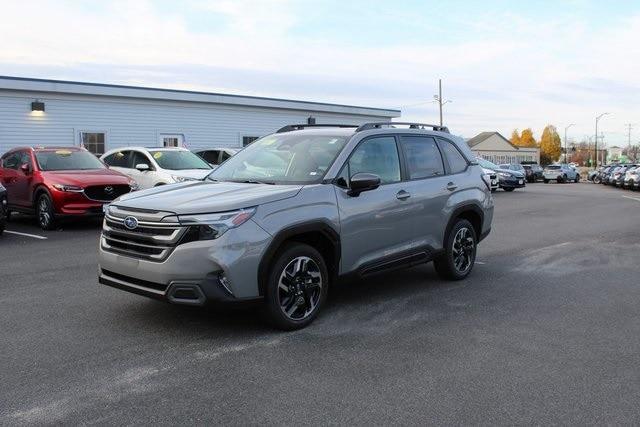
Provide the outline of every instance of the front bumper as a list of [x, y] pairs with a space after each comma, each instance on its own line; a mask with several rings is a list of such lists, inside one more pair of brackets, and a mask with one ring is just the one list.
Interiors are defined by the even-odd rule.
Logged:
[[525, 178], [507, 178], [509, 179], [500, 178], [499, 182], [499, 186], [502, 188], [522, 188], [526, 186]]
[[217, 301], [240, 301], [260, 298], [258, 283], [258, 264], [272, 237], [250, 220], [238, 228], [230, 230], [217, 239], [191, 242], [176, 246], [166, 258], [160, 262], [117, 253], [105, 248], [104, 237], [101, 236], [98, 255], [99, 269], [99, 283], [141, 295], [177, 304], [200, 305]]

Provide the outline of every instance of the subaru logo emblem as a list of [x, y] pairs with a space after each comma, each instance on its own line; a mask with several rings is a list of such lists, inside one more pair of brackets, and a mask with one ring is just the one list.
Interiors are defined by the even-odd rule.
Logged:
[[111, 194], [114, 190], [115, 189], [111, 186], [106, 186], [104, 189], [104, 190], [107, 194]]
[[138, 219], [132, 216], [127, 216], [124, 220], [124, 226], [129, 229], [132, 230], [138, 227]]

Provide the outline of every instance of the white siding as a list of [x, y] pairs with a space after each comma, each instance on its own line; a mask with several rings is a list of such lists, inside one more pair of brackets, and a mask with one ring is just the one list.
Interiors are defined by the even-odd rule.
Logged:
[[[159, 133], [184, 134], [186, 146], [191, 149], [212, 146], [229, 146], [238, 147], [242, 145], [242, 136], [260, 136], [270, 133], [287, 124], [306, 123], [307, 117], [312, 116], [316, 118], [317, 123], [328, 123], [357, 124], [369, 121], [387, 121], [391, 118], [382, 111], [380, 116], [322, 112], [310, 110], [304, 111], [192, 102], [152, 100], [85, 95], [57, 94], [4, 90], [0, 90], [0, 154], [15, 146], [28, 145], [78, 145], [79, 131], [103, 131], [107, 133], [106, 149], [131, 145], [158, 146]], [[31, 102], [37, 99], [45, 102], [45, 113], [31, 113]]]

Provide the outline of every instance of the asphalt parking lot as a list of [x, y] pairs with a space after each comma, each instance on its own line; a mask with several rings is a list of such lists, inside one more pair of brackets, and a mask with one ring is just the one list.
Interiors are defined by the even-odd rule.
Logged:
[[512, 193], [497, 192], [493, 232], [480, 246], [476, 269], [467, 281], [454, 283], [438, 280], [431, 264], [332, 289], [329, 306], [309, 328], [291, 333], [274, 332], [251, 309], [213, 310], [171, 306], [96, 284], [96, 251], [99, 227], [96, 222], [67, 224], [64, 230], [44, 233], [24, 217], [9, 224], [8, 230], [47, 237], [43, 239], [8, 233], [0, 238], [1, 325], [0, 332], [0, 424], [54, 423], [83, 424], [217, 423], [223, 424], [640, 424], [640, 308], [638, 216], [640, 194], [585, 183], [577, 184], [534, 184]]

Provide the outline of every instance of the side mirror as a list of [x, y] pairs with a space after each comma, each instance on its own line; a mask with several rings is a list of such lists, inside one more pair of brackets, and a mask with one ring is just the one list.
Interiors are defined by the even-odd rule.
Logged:
[[20, 170], [26, 175], [29, 175], [31, 172], [31, 168], [29, 164], [25, 163], [20, 166]]
[[148, 164], [144, 164], [140, 163], [135, 165], [135, 169], [142, 172], [147, 171], [150, 169]]
[[381, 182], [380, 177], [374, 174], [366, 173], [357, 173], [351, 177], [350, 182], [350, 188], [348, 192], [349, 196], [357, 197], [361, 193], [367, 191], [373, 190], [379, 187]]

